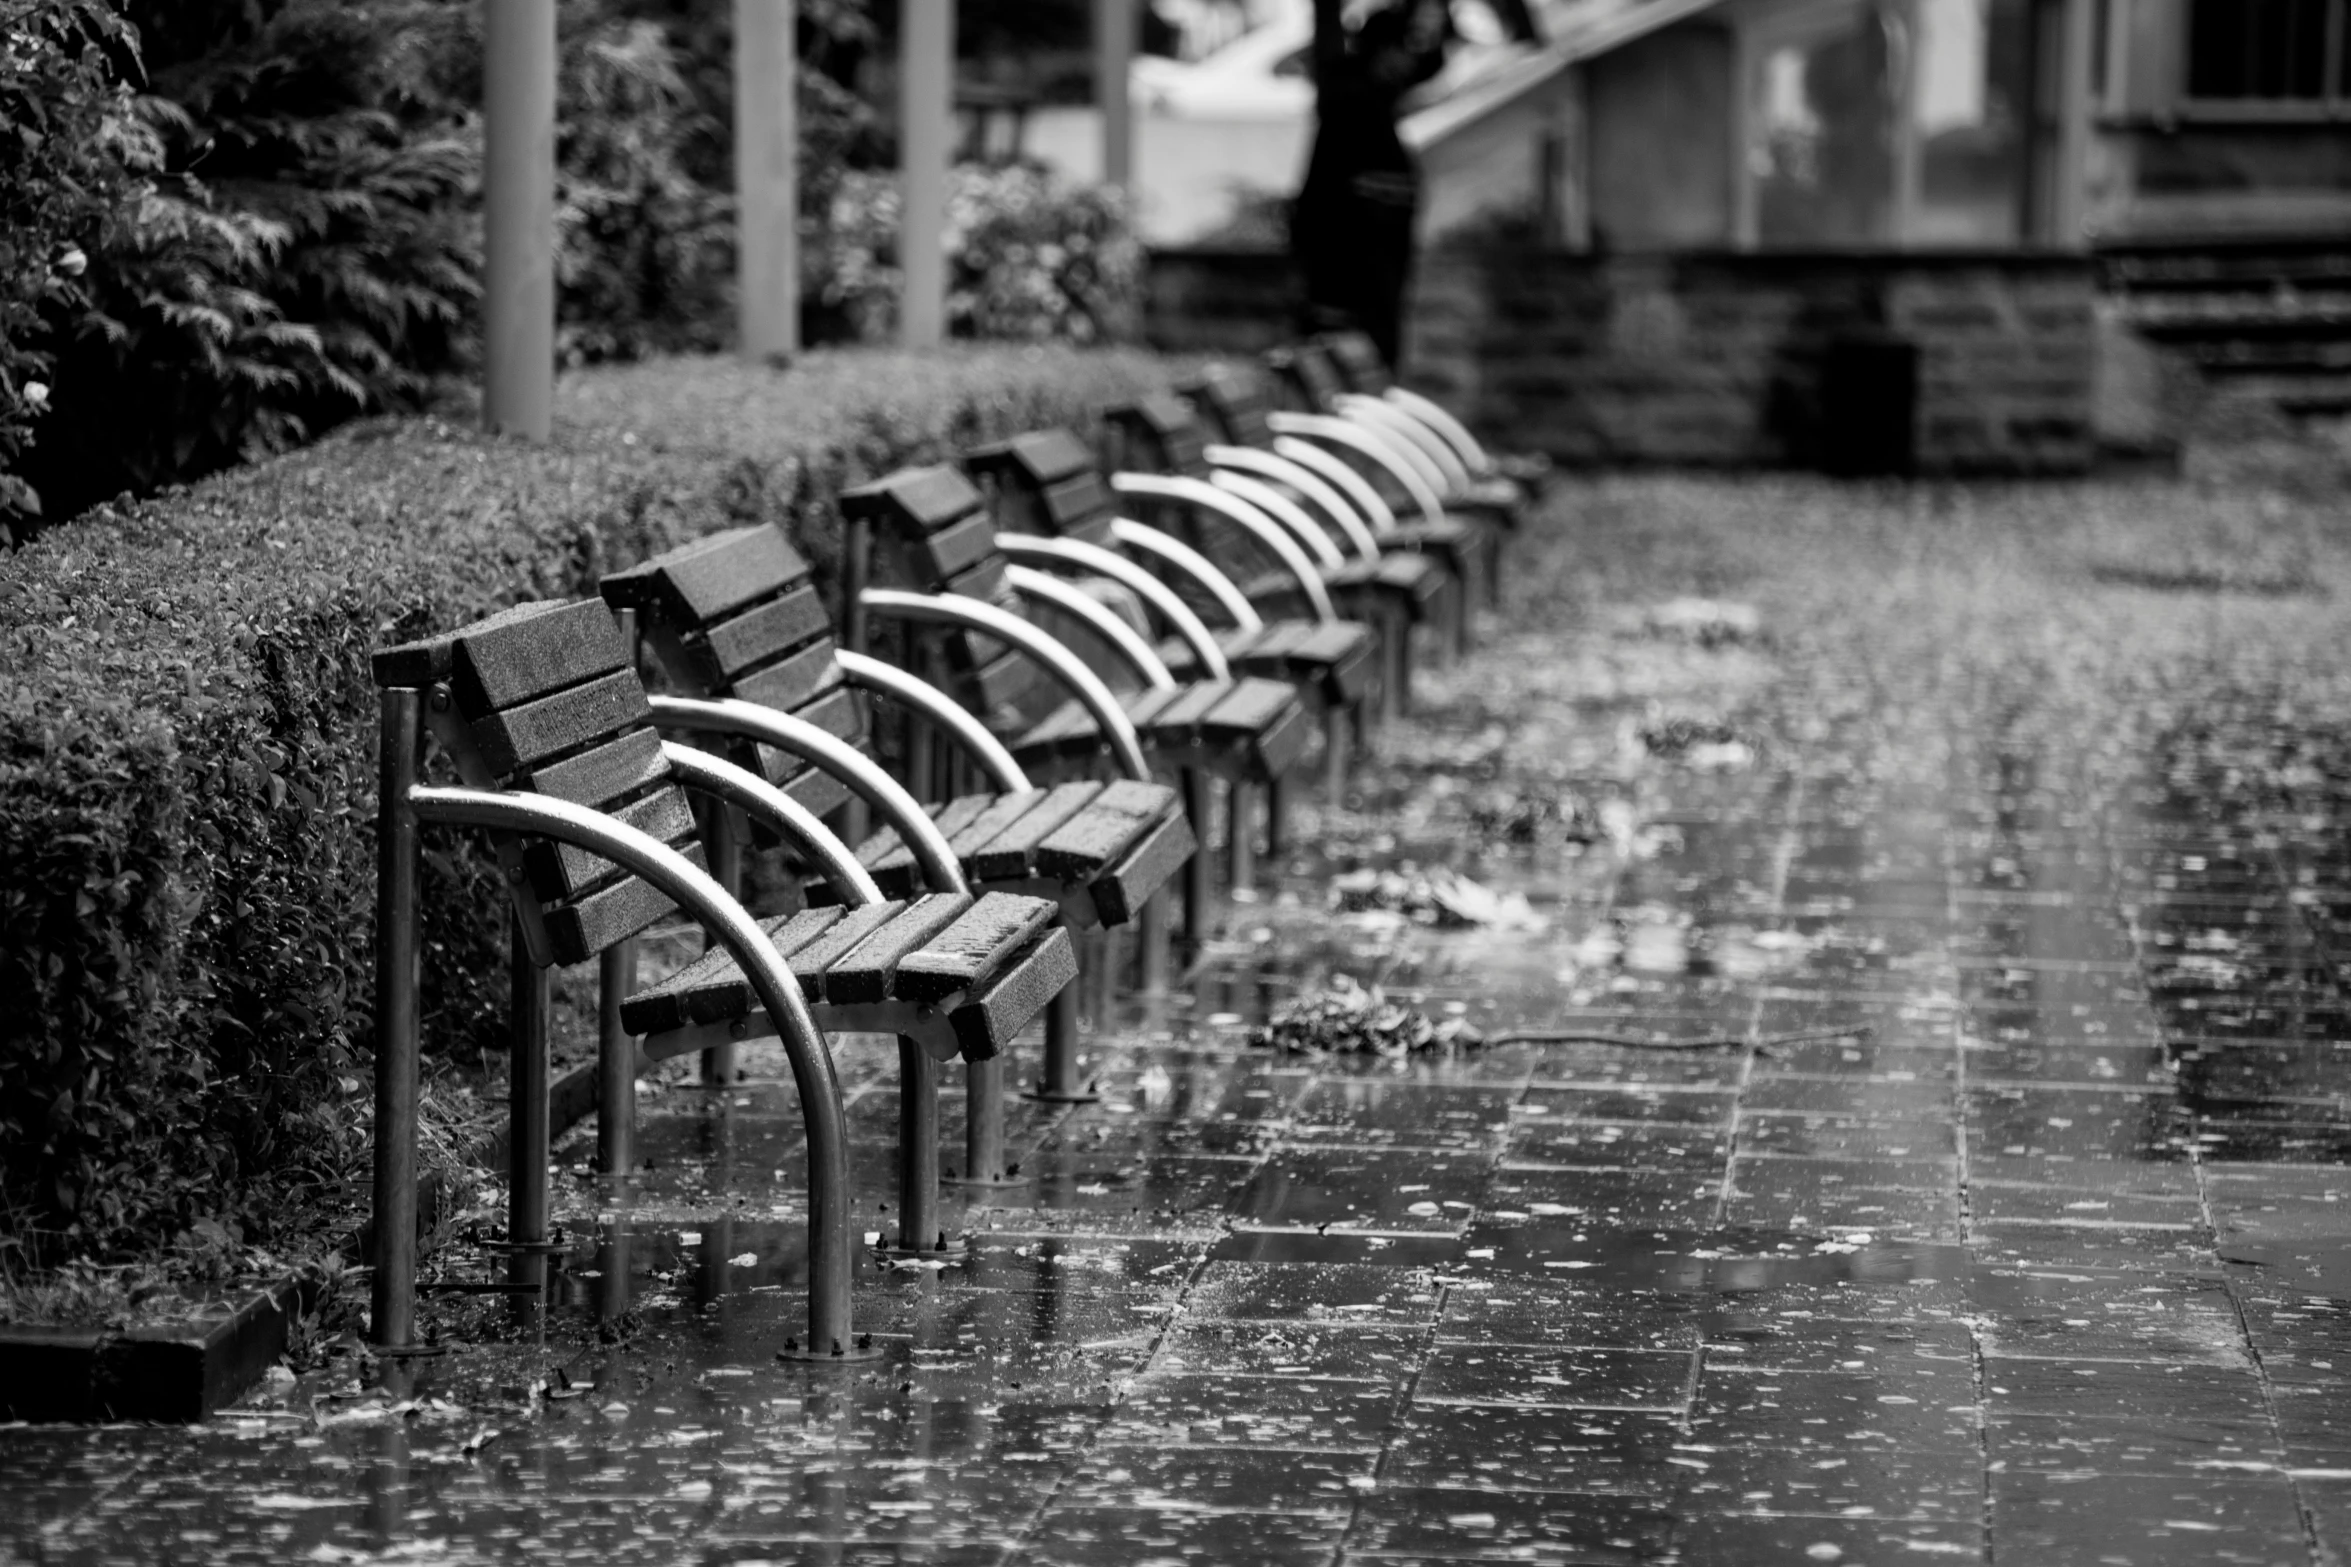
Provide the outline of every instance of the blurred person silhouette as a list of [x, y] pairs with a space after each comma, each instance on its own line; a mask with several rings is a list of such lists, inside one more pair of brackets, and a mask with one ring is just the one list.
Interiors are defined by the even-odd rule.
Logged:
[[1391, 367], [1398, 361], [1405, 296], [1410, 276], [1420, 181], [1418, 169], [1398, 134], [1399, 106], [1407, 92], [1438, 74], [1455, 31], [1449, 0], [1389, 0], [1350, 30], [1345, 23], [1345, 0], [1315, 0], [1312, 61], [1317, 89], [1317, 127], [1307, 172], [1291, 213], [1291, 249], [1303, 286], [1302, 328], [1310, 333], [1355, 326], [1369, 334]]

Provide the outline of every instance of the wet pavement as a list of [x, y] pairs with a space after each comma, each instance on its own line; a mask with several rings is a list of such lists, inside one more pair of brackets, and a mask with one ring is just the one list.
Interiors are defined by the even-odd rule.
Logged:
[[[530, 1326], [495, 1299], [438, 1297], [455, 1346], [367, 1392], [344, 1360], [194, 1430], [0, 1428], [0, 1551], [31, 1562], [529, 1560], [882, 1563], [2329, 1563], [2351, 1531], [2351, 1079], [2344, 1074], [2351, 756], [2326, 598], [2244, 602], [2081, 587], [2113, 514], [2192, 533], [2196, 493], [2056, 490], [2004, 524], [1947, 495], [1630, 479], [1571, 489], [1479, 656], [1428, 684], [1427, 718], [1392, 737], [1354, 810], [1313, 815], [1173, 997], [1124, 1002], [1091, 1053], [1100, 1103], [1015, 1108], [1020, 1186], [951, 1189], [946, 1260], [868, 1260], [855, 1305], [875, 1358], [815, 1369], [773, 1358], [802, 1320], [796, 1117], [778, 1058], [752, 1051], [734, 1088], [648, 1085], [640, 1144], [652, 1167], [619, 1191], [587, 1175], [592, 1127], [560, 1149], [566, 1234], [554, 1307]], [[1400, 1061], [1261, 1049], [1250, 1026], [1340, 976], [1500, 1040], [1515, 1030], [1741, 1042], [1718, 1050], [1525, 1040]], [[1326, 907], [1335, 872], [1445, 865], [1528, 902], [1514, 929], [1442, 929], [1390, 910]], [[844, 1041], [864, 1228], [886, 1234], [896, 1099], [887, 1041]], [[1754, 600], [1761, 629], [1636, 610], [1693, 591]]]

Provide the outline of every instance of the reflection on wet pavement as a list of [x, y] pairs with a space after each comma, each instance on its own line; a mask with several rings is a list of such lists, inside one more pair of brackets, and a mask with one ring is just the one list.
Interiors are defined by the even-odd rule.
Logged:
[[[1542, 840], [1466, 852], [1444, 817], [1449, 766], [1497, 791], [1496, 731], [1442, 702], [1540, 643], [1501, 637], [1394, 751], [1387, 799], [1330, 820], [1231, 917], [1178, 996], [1125, 1001], [1092, 1052], [1099, 1104], [1012, 1107], [1019, 1185], [944, 1191], [943, 1222], [967, 1248], [862, 1269], [855, 1312], [879, 1357], [834, 1368], [778, 1362], [804, 1287], [797, 1119], [778, 1059], [750, 1051], [743, 1084], [646, 1097], [639, 1143], [650, 1167], [618, 1191], [588, 1175], [592, 1127], [560, 1149], [566, 1252], [544, 1320], [518, 1327], [495, 1304], [445, 1319], [462, 1342], [365, 1390], [348, 1369], [317, 1374], [193, 1430], [0, 1428], [5, 1548], [30, 1561], [537, 1560], [880, 1563], [1793, 1562], [2325, 1562], [2351, 1526], [2351, 1014], [2343, 752], [2272, 770], [2295, 789], [2253, 788], [2205, 716], [2122, 761], [1964, 704], [1875, 734], [1881, 713], [1816, 671], [1750, 767], [1610, 772], [1622, 735], [1668, 691], [1766, 689], [1770, 660], [1751, 648], [1692, 652], [1640, 681], [1595, 630], [1566, 667], [1616, 673], [1519, 715], [1546, 785], [1624, 807], [1588, 848]], [[1409, 1063], [1253, 1050], [1247, 1026], [1337, 973], [1494, 1034], [1521, 1027], [1700, 1038], [1853, 1028], [1852, 1034], [1694, 1052], [1524, 1041]], [[1331, 910], [1332, 873], [1446, 862], [1532, 904], [1542, 929], [1438, 931], [1390, 910]], [[888, 1041], [844, 1040], [862, 1229], [890, 1232], [894, 1097]], [[942, 1166], [960, 1161], [960, 1081], [948, 1083]]]

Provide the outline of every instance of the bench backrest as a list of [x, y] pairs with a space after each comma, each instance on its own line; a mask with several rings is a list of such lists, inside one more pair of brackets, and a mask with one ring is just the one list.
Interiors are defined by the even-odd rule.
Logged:
[[1202, 476], [1210, 472], [1205, 450], [1216, 439], [1183, 396], [1170, 390], [1106, 409], [1104, 419], [1113, 447], [1113, 466], [1120, 471]]
[[1268, 420], [1274, 404], [1263, 376], [1238, 366], [1218, 365], [1209, 368], [1179, 387], [1201, 419], [1223, 443], [1269, 449], [1274, 435]]
[[1335, 399], [1349, 388], [1323, 348], [1311, 341], [1269, 351], [1262, 357], [1266, 368], [1292, 408], [1302, 412], [1327, 412]]
[[[908, 467], [841, 494], [844, 519], [874, 531], [876, 583], [922, 592], [964, 595], [1026, 619], [1023, 607], [1007, 586], [1006, 562], [995, 541], [995, 523], [985, 497], [964, 474], [951, 466]], [[924, 626], [915, 635], [915, 649], [931, 653], [929, 667], [912, 671], [945, 687], [973, 713], [989, 719], [1027, 695], [1040, 677], [1033, 664], [988, 639], [959, 629]]]
[[[608, 605], [638, 612], [640, 629], [665, 673], [684, 695], [737, 698], [791, 714], [861, 747], [867, 738], [867, 709], [862, 695], [846, 685], [838, 665], [832, 621], [807, 564], [774, 526], [753, 525], [704, 538], [602, 579], [599, 590]], [[814, 813], [827, 813], [851, 797], [849, 789], [832, 775], [768, 747], [739, 746], [736, 760], [757, 769]]]
[[963, 465], [986, 495], [998, 525], [1012, 530], [1106, 546], [1119, 507], [1091, 448], [1071, 430], [1054, 426], [976, 448], [966, 455]]
[[1394, 384], [1389, 368], [1369, 335], [1358, 330], [1346, 330], [1322, 334], [1318, 341], [1348, 390], [1374, 396], [1381, 394]]
[[[631, 652], [602, 601], [525, 603], [444, 636], [380, 650], [373, 659], [380, 686], [433, 688], [429, 703], [445, 698], [460, 723], [443, 733], [457, 751], [461, 773], [469, 784], [558, 798], [604, 811], [703, 863], [689, 803], [665, 761]], [[641, 879], [584, 850], [538, 840], [500, 845], [519, 913], [557, 965], [582, 962], [671, 912], [672, 900]]]

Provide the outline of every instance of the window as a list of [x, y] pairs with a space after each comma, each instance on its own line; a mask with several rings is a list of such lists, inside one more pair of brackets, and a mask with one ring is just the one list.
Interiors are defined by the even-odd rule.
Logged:
[[2345, 91], [2345, 9], [2350, 0], [2191, 0], [2187, 45], [2187, 92], [2190, 100], [2319, 104], [2341, 98]]

